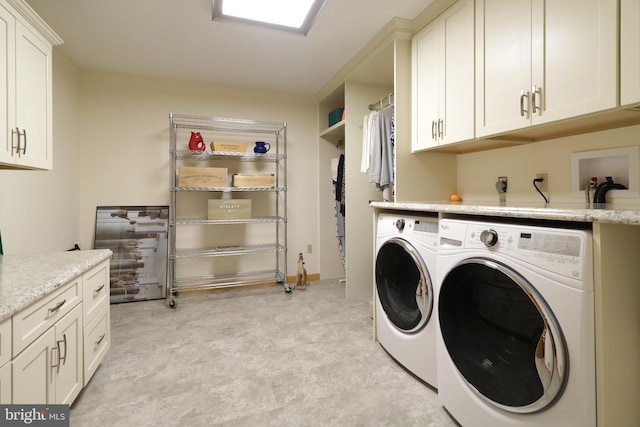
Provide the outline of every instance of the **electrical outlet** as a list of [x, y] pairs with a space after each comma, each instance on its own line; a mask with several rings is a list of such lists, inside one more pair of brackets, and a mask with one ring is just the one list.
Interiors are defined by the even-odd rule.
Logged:
[[312, 253], [313, 247], [312, 249], [312, 244], [308, 244], [307, 247], [307, 253], [310, 253], [308, 254]]
[[548, 191], [548, 174], [546, 173], [538, 173], [540, 174], [536, 174], [536, 179], [542, 179], [542, 181], [536, 183], [537, 188], [539, 188], [539, 190], [544, 192]]

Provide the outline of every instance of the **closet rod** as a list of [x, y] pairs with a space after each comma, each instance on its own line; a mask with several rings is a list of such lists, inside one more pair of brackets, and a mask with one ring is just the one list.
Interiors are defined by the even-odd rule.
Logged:
[[391, 99], [394, 95], [393, 91], [386, 96], [381, 98], [376, 102], [369, 105], [369, 110], [373, 111], [377, 109], [379, 109], [379, 110], [383, 109], [383, 102], [387, 100], [387, 106], [389, 106], [393, 104]]

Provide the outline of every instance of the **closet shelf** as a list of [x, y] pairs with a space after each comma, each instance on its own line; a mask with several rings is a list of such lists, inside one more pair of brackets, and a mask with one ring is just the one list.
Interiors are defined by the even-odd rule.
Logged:
[[343, 120], [330, 127], [326, 129], [320, 133], [320, 137], [321, 137], [327, 140], [335, 143], [339, 142], [343, 142], [345, 139], [345, 121]]

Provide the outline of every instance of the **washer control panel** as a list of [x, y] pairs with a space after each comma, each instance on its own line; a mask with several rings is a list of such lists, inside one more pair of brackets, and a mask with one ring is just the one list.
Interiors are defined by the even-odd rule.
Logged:
[[466, 249], [475, 249], [486, 252], [488, 257], [491, 252], [518, 259], [547, 270], [575, 279], [582, 279], [584, 274], [585, 262], [592, 252], [586, 247], [590, 242], [590, 232], [585, 230], [577, 230], [506, 224], [487, 223], [453, 220], [440, 220], [440, 251], [455, 247], [462, 247]]

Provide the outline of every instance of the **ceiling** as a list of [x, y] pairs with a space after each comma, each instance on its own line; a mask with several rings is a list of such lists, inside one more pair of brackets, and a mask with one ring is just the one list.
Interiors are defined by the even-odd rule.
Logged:
[[285, 32], [235, 23], [212, 21], [212, 0], [26, 0], [65, 42], [59, 47], [79, 68], [189, 81], [272, 90], [314, 95], [394, 17], [413, 19], [431, 4], [434, 0], [328, 0], [314, 25], [306, 37]]

